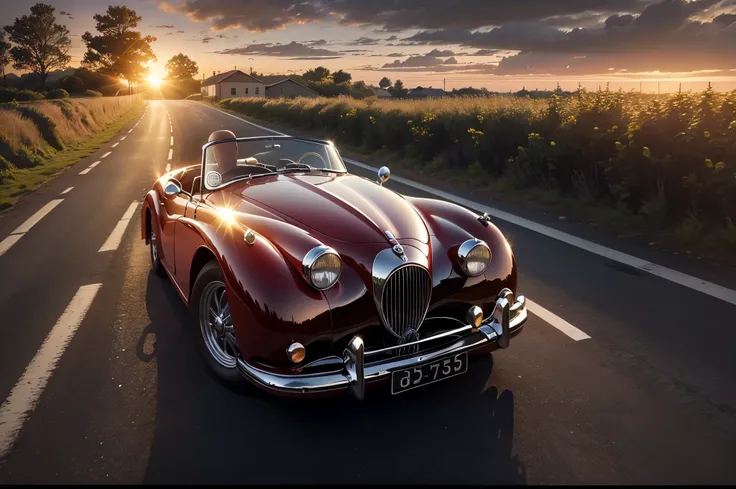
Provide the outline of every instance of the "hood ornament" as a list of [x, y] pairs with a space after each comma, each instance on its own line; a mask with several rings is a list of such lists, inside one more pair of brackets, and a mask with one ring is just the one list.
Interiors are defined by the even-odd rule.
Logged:
[[405, 262], [407, 261], [407, 258], [401, 245], [401, 244], [396, 243], [392, 248], [393, 252]]

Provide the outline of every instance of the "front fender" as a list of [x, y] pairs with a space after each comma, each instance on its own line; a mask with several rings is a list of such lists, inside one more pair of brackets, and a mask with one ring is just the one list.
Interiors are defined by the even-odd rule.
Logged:
[[[240, 216], [225, 223], [214, 209], [201, 206], [197, 209], [197, 219], [180, 218], [182, 235], [177, 234], [177, 258], [180, 252], [194, 259], [198, 251], [204, 248], [216, 258], [224, 274], [234, 327], [240, 350], [245, 360], [260, 360], [273, 364], [287, 361], [286, 349], [291, 342], [298, 341], [306, 346], [315, 342], [331, 340], [331, 322], [329, 305], [322, 292], [310, 286], [300, 273], [301, 257], [298, 268], [294, 262], [303, 249], [310, 249], [317, 240], [303, 235], [300, 245], [295, 238], [290, 241], [282, 234], [269, 239], [254, 226], [256, 216]], [[246, 229], [254, 230], [256, 237], [252, 246], [244, 241]]]
[[[454, 301], [460, 301], [481, 306], [487, 315], [492, 311], [498, 293], [504, 288], [508, 288], [516, 294], [517, 286], [517, 274], [515, 257], [509, 244], [499, 229], [491, 223], [483, 224], [478, 219], [479, 215], [461, 206], [445, 201], [407, 196], [406, 198], [414, 207], [425, 222], [429, 230], [432, 242], [433, 267], [435, 285], [452, 290], [451, 295]], [[482, 276], [471, 278], [465, 277], [458, 264], [457, 253], [460, 243], [472, 238], [484, 240], [492, 252], [491, 263]]]

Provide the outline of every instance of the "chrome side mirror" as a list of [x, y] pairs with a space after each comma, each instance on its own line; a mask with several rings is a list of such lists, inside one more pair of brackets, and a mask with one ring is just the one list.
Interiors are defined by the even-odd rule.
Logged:
[[164, 187], [164, 194], [168, 197], [172, 197], [177, 195], [182, 192], [182, 188], [181, 184], [178, 180], [174, 179], [169, 179]]
[[377, 184], [381, 185], [386, 182], [390, 179], [390, 170], [388, 167], [384, 166], [378, 170], [378, 179]]

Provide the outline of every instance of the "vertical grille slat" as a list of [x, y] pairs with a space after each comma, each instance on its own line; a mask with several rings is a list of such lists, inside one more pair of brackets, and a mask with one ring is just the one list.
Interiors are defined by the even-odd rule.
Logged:
[[382, 315], [386, 323], [387, 328], [398, 337], [402, 338], [409, 329], [418, 330], [424, 318], [431, 294], [431, 277], [426, 269], [417, 265], [406, 265], [394, 271], [388, 278], [383, 289], [383, 295], [381, 299]]

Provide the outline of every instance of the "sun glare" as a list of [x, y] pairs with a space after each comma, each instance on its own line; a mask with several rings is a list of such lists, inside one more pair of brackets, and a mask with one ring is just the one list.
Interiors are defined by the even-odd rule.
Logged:
[[162, 81], [161, 77], [154, 75], [150, 75], [148, 78], [148, 82], [152, 87], [157, 88], [161, 85]]

